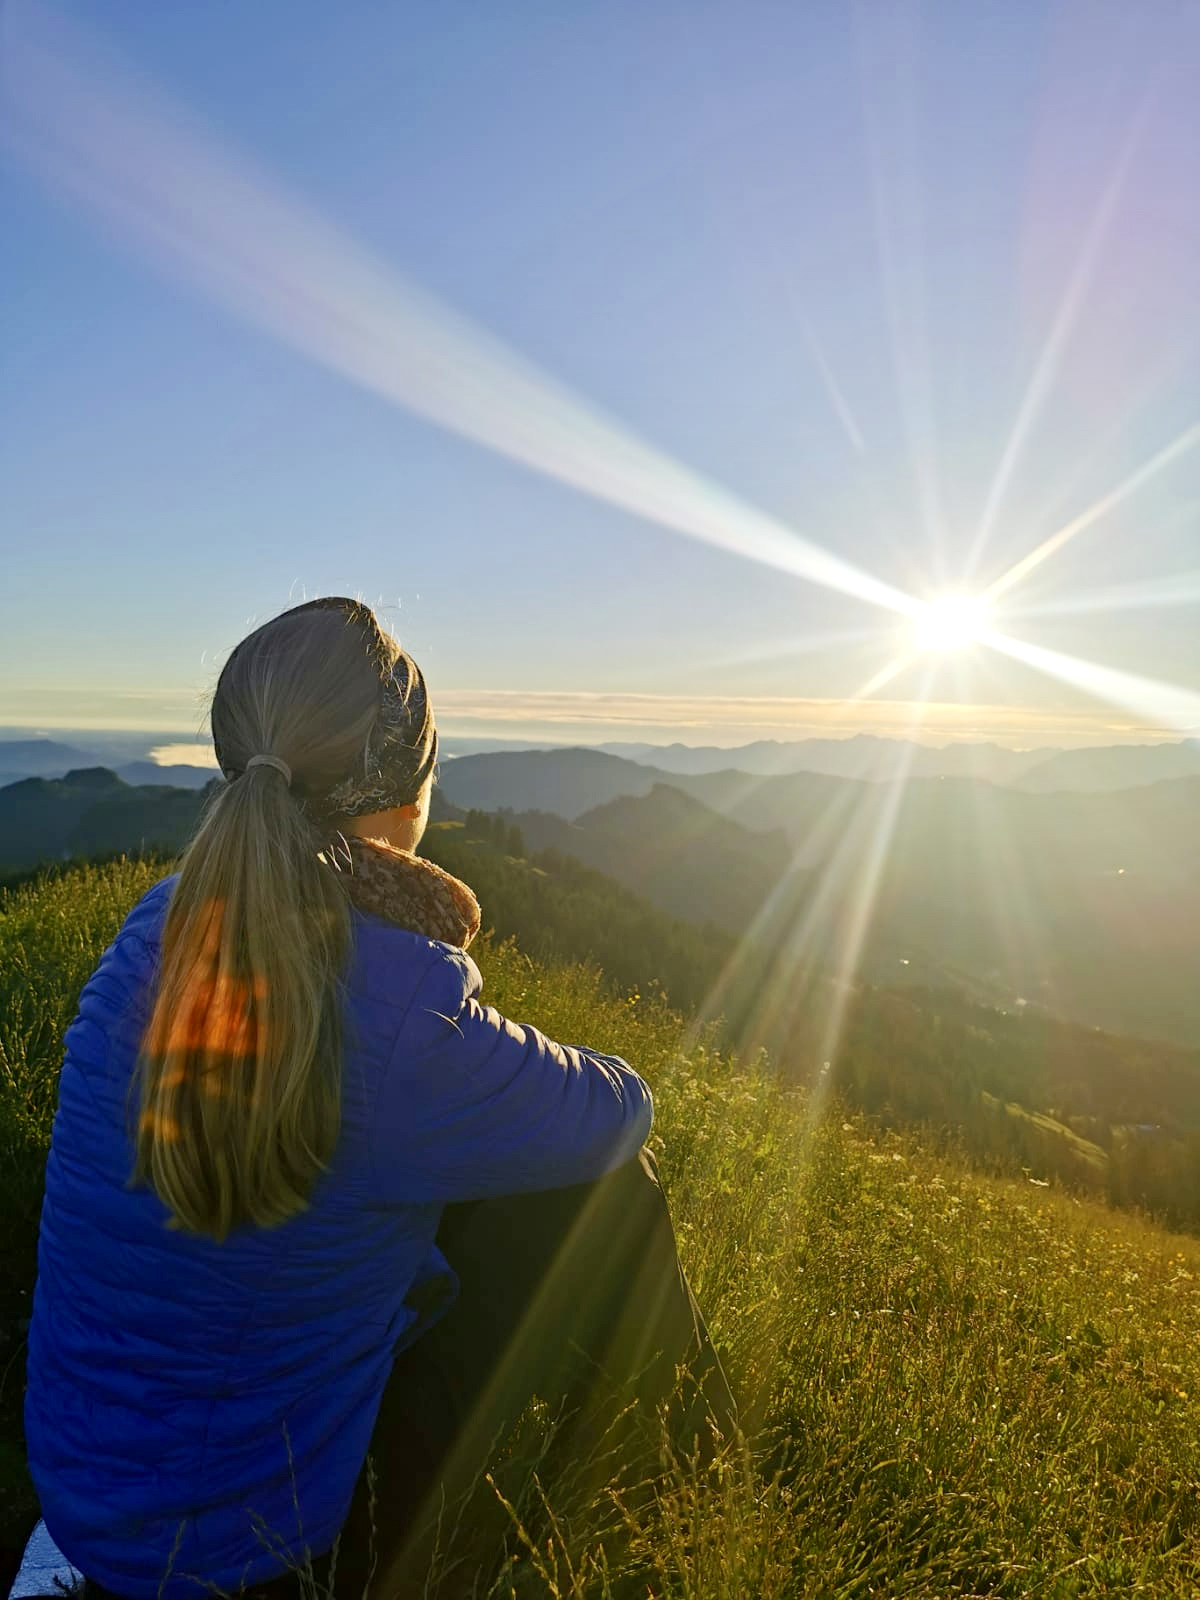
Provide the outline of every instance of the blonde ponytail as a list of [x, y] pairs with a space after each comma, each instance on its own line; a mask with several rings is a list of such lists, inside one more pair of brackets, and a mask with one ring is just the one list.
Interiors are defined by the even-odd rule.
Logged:
[[[213, 734], [222, 766], [235, 775], [214, 798], [183, 857], [163, 930], [157, 988], [139, 1056], [134, 1180], [147, 1182], [171, 1212], [172, 1225], [221, 1241], [238, 1225], [277, 1226], [303, 1210], [337, 1143], [340, 1124], [342, 980], [351, 934], [348, 894], [322, 851], [328, 841], [304, 804], [360, 761], [380, 706], [380, 671], [386, 671], [386, 646], [369, 611], [297, 608], [256, 631], [233, 652], [221, 675], [212, 705]], [[251, 761], [255, 755], [273, 755], [281, 765]]]

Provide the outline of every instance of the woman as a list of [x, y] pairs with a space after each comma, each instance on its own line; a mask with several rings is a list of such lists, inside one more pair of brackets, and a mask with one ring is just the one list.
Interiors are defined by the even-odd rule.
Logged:
[[360, 603], [335, 597], [298, 606], [256, 630], [231, 653], [210, 711], [215, 753], [226, 778], [180, 865], [133, 909], [84, 991], [69, 1033], [47, 1175], [29, 1353], [26, 1424], [30, 1466], [50, 1534], [97, 1595], [143, 1600], [290, 1583], [288, 1572], [313, 1557], [320, 1575], [341, 1529], [337, 1589], [360, 1594], [372, 1545], [377, 1588], [386, 1593], [440, 1498], [460, 1492], [533, 1393], [576, 1408], [599, 1373], [649, 1405], [671, 1393], [677, 1364], [689, 1363], [720, 1425], [732, 1424], [733, 1403], [680, 1270], [663, 1198], [642, 1145], [651, 1127], [651, 1091], [622, 1059], [557, 1044], [479, 1004], [480, 973], [464, 951], [479, 927], [479, 907], [467, 886], [414, 855], [426, 822], [438, 741], [421, 671]]

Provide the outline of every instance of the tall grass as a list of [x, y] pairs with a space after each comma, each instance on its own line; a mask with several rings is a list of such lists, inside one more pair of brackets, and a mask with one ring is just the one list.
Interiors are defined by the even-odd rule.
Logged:
[[[802, 1091], [776, 1079], [766, 1062], [736, 1069], [707, 1034], [683, 1052], [683, 1022], [658, 999], [614, 995], [593, 968], [531, 964], [511, 943], [478, 951], [490, 1003], [566, 1041], [625, 1055], [656, 1088], [655, 1146], [672, 1205], [681, 1254], [752, 1428], [752, 1460], [729, 1446], [707, 1468], [670, 1458], [653, 1493], [601, 1488], [556, 1454], [553, 1424], [534, 1407], [488, 1468], [469, 1516], [442, 1541], [425, 1586], [430, 1595], [686, 1600], [981, 1596], [1194, 1596], [1200, 1593], [1200, 1243], [1036, 1184], [987, 1178], [831, 1106], [820, 1115]], [[162, 869], [119, 863], [20, 888], [0, 901], [0, 1153], [5, 1214], [16, 1219], [8, 1282], [28, 1289], [40, 1164], [48, 1139], [62, 1034], [82, 984], [129, 906]], [[14, 1472], [6, 1489], [17, 1520], [32, 1514]]]
[[8, 1222], [0, 1249], [0, 1267], [8, 1279], [31, 1284], [42, 1175], [54, 1109], [64, 1032], [74, 1016], [78, 995], [130, 908], [168, 869], [156, 862], [119, 860], [99, 866], [47, 874], [13, 889], [0, 890], [0, 1213]]

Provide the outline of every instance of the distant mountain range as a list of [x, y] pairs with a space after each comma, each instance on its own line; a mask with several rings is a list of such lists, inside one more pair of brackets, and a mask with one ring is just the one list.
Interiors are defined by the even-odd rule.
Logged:
[[[215, 766], [198, 761], [166, 764], [150, 759], [150, 752], [166, 747], [182, 752], [192, 742], [175, 733], [146, 734], [123, 731], [81, 731], [61, 740], [47, 736], [27, 737], [23, 730], [0, 727], [0, 786], [31, 777], [62, 778], [71, 770], [100, 767], [114, 772], [131, 784], [171, 782], [181, 787], [201, 788], [217, 774]], [[449, 735], [439, 739], [443, 759], [484, 752], [534, 748], [557, 749], [563, 745], [510, 739]], [[197, 755], [212, 747], [195, 744]]]
[[16, 739], [0, 741], [0, 781], [11, 782], [30, 777], [63, 776], [67, 770], [97, 764], [93, 753], [79, 747], [45, 738], [32, 739]]
[[1114, 791], [1177, 778], [1200, 776], [1200, 741], [1185, 741], [1181, 743], [1145, 746], [1122, 746], [1083, 748], [1060, 752], [1034, 766], [1023, 775], [1018, 787], [1035, 792], [1049, 792], [1057, 790]]
[[1013, 750], [990, 743], [960, 743], [937, 747], [864, 734], [839, 740], [760, 741], [732, 748], [704, 746], [609, 743], [597, 747], [600, 751], [678, 775], [697, 775], [733, 769], [757, 775], [786, 775], [805, 771], [881, 783], [904, 771], [915, 777], [971, 777], [1002, 785], [1044, 792], [1054, 790], [1100, 791], [1134, 787], [1173, 778], [1200, 776], [1200, 741], [1055, 750]]
[[805, 772], [883, 782], [905, 767], [916, 776], [973, 776], [993, 782], [1014, 783], [1047, 757], [1063, 751], [1015, 751], [990, 743], [965, 743], [936, 748], [901, 740], [863, 734], [844, 739], [811, 739], [795, 741], [762, 740], [736, 747], [610, 743], [597, 747], [604, 752], [679, 775], [698, 775], [733, 769], [757, 775], [776, 776]]
[[[733, 770], [759, 776], [784, 776], [804, 772], [884, 783], [904, 772], [913, 777], [967, 777], [1038, 792], [1063, 791], [1098, 792], [1135, 787], [1174, 778], [1200, 776], [1200, 740], [1073, 749], [1012, 750], [989, 742], [961, 743], [935, 747], [865, 734], [845, 739], [765, 740], [734, 747], [610, 743], [588, 748], [478, 736], [444, 736], [441, 741], [443, 767], [480, 754], [524, 755], [533, 750], [554, 756], [570, 748], [586, 748], [671, 775], [694, 776]], [[24, 738], [0, 728], [0, 785], [33, 776], [57, 778], [76, 768], [104, 766], [132, 784], [166, 782], [199, 789], [215, 775], [213, 767], [196, 764], [161, 765], [149, 759], [149, 750], [180, 743], [179, 735], [85, 734], [63, 743], [46, 737]]]
[[[1026, 1007], [1124, 1032], [1200, 1045], [1200, 985], [1196, 976], [1200, 899], [1200, 777], [1189, 777], [1107, 792], [1037, 792], [961, 777], [915, 777], [902, 786], [813, 773], [755, 775], [729, 769], [685, 776], [588, 748], [467, 755], [443, 764], [433, 816], [461, 817], [471, 810], [510, 813], [532, 854], [551, 848], [607, 875], [669, 913], [777, 948], [777, 986], [816, 968], [833, 969], [861, 939], [860, 971], [876, 982], [946, 983], [1009, 1010]], [[130, 785], [105, 769], [82, 769], [61, 780], [30, 779], [0, 788], [0, 871], [12, 872], [45, 860], [146, 848], [179, 850], [199, 818], [203, 792], [164, 784]]]
[[[718, 879], [741, 873], [748, 899], [758, 893], [761, 853], [745, 851], [745, 832], [783, 833], [790, 851], [786, 881], [777, 875], [768, 920], [772, 929], [812, 929], [796, 962], [831, 962], [854, 938], [853, 925], [869, 889], [873, 895], [861, 959], [868, 975], [884, 980], [940, 981], [948, 977], [972, 993], [1134, 1033], [1200, 1043], [1196, 932], [1200, 924], [1200, 778], [1187, 778], [1108, 793], [1027, 793], [965, 778], [915, 778], [901, 787], [808, 773], [771, 777], [728, 771], [685, 776], [583, 749], [465, 757], [443, 768], [441, 788], [458, 807], [512, 811], [528, 837], [572, 852], [628, 882], [637, 873], [646, 893], [666, 905], [665, 891], [645, 867], [648, 852], [667, 862], [679, 846], [656, 785], [676, 788], [739, 830], [708, 835], [743, 858], [737, 867], [726, 858]], [[575, 832], [522, 815], [551, 810], [575, 825]], [[742, 913], [730, 913], [727, 926], [740, 925]]]
[[148, 759], [138, 759], [110, 765], [95, 751], [45, 738], [28, 740], [0, 740], [0, 786], [32, 778], [56, 779], [65, 777], [71, 771], [102, 768], [115, 774], [128, 784], [169, 784], [174, 787], [200, 789], [219, 775], [214, 768], [188, 765], [161, 765]]

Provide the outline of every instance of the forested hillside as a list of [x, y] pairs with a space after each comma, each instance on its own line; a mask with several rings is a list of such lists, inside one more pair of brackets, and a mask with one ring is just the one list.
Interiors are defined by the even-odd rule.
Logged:
[[787, 971], [788, 951], [775, 942], [736, 941], [715, 927], [696, 928], [655, 913], [634, 894], [556, 850], [522, 856], [528, 845], [514, 821], [477, 812], [429, 830], [421, 850], [477, 887], [487, 926], [541, 957], [596, 961], [617, 989], [659, 989], [677, 1007], [715, 1017], [721, 1041], [747, 1058], [764, 1048], [780, 1071], [801, 1086], [815, 1084], [897, 1127], [920, 1127], [988, 1170], [1029, 1173], [1126, 1206], [1146, 1208], [1177, 1226], [1200, 1230], [1200, 1051], [1111, 1034], [1050, 1018], [1024, 1007], [1012, 1012], [972, 1003], [953, 989], [924, 990], [863, 984], [845, 1004], [837, 1053], [826, 1071], [816, 1052], [835, 999], [834, 985], [809, 970]]
[[208, 791], [185, 789], [165, 784], [131, 786], [106, 767], [74, 769], [62, 780], [33, 777], [0, 787], [0, 874], [10, 874], [49, 861], [72, 858], [86, 859], [113, 852], [158, 851], [168, 853], [180, 850], [195, 829]]
[[[49, 862], [94, 859], [104, 855], [148, 853], [171, 855], [181, 850], [194, 831], [209, 799], [223, 784], [223, 778], [209, 776], [202, 785], [179, 786], [176, 782], [132, 782], [103, 766], [74, 769], [61, 779], [33, 777], [0, 786], [0, 878], [11, 878]], [[430, 813], [434, 819], [456, 817], [462, 814], [435, 788]], [[155, 771], [149, 763], [129, 765], [125, 771], [142, 777]], [[166, 777], [175, 777], [171, 769], [157, 769]]]
[[[812, 888], [798, 875], [769, 918], [752, 922], [748, 912], [771, 883], [780, 846], [773, 837], [741, 831], [679, 791], [661, 785], [643, 800], [611, 802], [573, 824], [536, 814], [517, 819], [472, 811], [462, 821], [439, 795], [421, 851], [475, 887], [487, 926], [535, 958], [595, 962], [617, 993], [658, 993], [685, 1014], [715, 1018], [722, 1042], [748, 1060], [761, 1048], [796, 1084], [818, 1084], [897, 1127], [926, 1126], [986, 1169], [1053, 1178], [1119, 1206], [1145, 1208], [1176, 1226], [1200, 1230], [1200, 1052], [1054, 1020], [1036, 1007], [973, 1002], [934, 968], [909, 967], [910, 982], [901, 990], [890, 977], [901, 970], [894, 959], [866, 967], [880, 981], [863, 983], [846, 998], [823, 969], [820, 950], [791, 948], [789, 919], [801, 920]], [[837, 1049], [826, 1067], [819, 1044], [835, 1011], [840, 1017]], [[566, 852], [583, 849], [612, 866], [622, 883]], [[663, 903], [711, 912], [711, 920], [691, 921], [663, 909]], [[198, 797], [167, 790], [183, 822], [187, 800], [198, 815]], [[550, 849], [536, 849], [539, 836], [559, 841]], [[129, 799], [121, 797], [116, 810], [127, 818]]]
[[[748, 931], [781, 881], [791, 873], [792, 851], [781, 829], [767, 834], [744, 829], [672, 786], [659, 783], [642, 798], [618, 797], [591, 809], [572, 822], [550, 812], [537, 811], [501, 814], [517, 828], [532, 855], [548, 851], [575, 859], [620, 882], [667, 911], [699, 923], [710, 922], [734, 934]], [[474, 810], [468, 819], [488, 815]], [[765, 924], [757, 932], [767, 937]]]
[[[594, 750], [489, 753], [446, 762], [434, 794], [434, 819], [461, 819], [465, 810], [505, 808], [536, 853], [550, 848], [603, 872], [668, 913], [772, 946], [815, 917], [806, 968], [835, 965], [839, 930], [867, 890], [863, 874], [875, 854], [881, 859], [856, 969], [867, 981], [884, 986], [952, 987], [999, 1008], [1031, 1008], [1109, 1030], [1200, 1046], [1200, 986], [1195, 982], [1194, 929], [1200, 921], [1200, 779], [1183, 779], [1110, 794], [1028, 794], [966, 779], [915, 779], [903, 788], [810, 774], [763, 778], [736, 772], [673, 776]], [[182, 846], [210, 792], [126, 785], [103, 768], [0, 788], [0, 874], [55, 859]]]
[[[450, 800], [467, 808], [555, 811], [582, 832], [563, 832], [558, 845], [590, 858], [600, 849], [632, 859], [656, 833], [651, 795], [658, 783], [677, 789], [725, 820], [730, 832], [712, 836], [745, 858], [746, 835], [782, 835], [788, 848], [788, 878], [772, 910], [799, 924], [816, 896], [836, 908], [861, 895], [864, 866], [877, 851], [882, 857], [859, 967], [873, 982], [951, 983], [1002, 1005], [1028, 1004], [1088, 1024], [1200, 1046], [1200, 986], [1195, 981], [1193, 930], [1200, 921], [1200, 778], [1185, 778], [1112, 793], [1027, 793], [965, 778], [912, 778], [900, 787], [808, 773], [764, 777], [731, 770], [687, 776], [579, 750], [472, 756], [448, 765], [442, 783]], [[594, 816], [620, 796], [640, 803], [621, 807], [624, 826], [592, 839]], [[812, 959], [820, 960], [825, 941], [816, 941]]]
[[675, 1006], [689, 1012], [699, 1007], [734, 950], [734, 939], [711, 923], [695, 924], [671, 916], [621, 884], [565, 855], [547, 851], [525, 859], [526, 846], [518, 828], [502, 819], [477, 814], [464, 824], [452, 821], [430, 825], [421, 844], [421, 853], [472, 885], [481, 903], [485, 925], [503, 938], [515, 936], [522, 949], [535, 958], [566, 958], [596, 963], [614, 988], [633, 991], [661, 990]]

